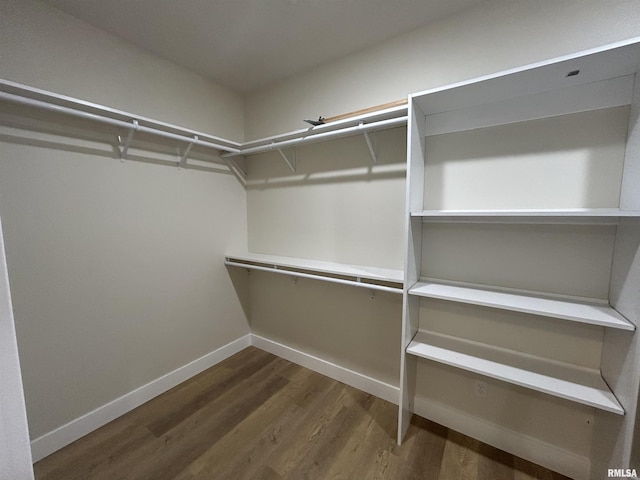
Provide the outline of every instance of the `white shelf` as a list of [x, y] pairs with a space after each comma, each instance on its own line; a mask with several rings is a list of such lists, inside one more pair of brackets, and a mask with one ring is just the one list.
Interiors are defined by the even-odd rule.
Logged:
[[411, 212], [411, 217], [421, 217], [424, 222], [487, 223], [526, 223], [533, 224], [556, 223], [587, 224], [617, 224], [620, 218], [640, 218], [640, 210], [621, 210], [617, 208], [595, 208], [593, 209], [517, 209], [475, 210], [427, 210]]
[[408, 108], [406, 104], [404, 105], [387, 108], [334, 121], [316, 126], [310, 127], [272, 136], [244, 142], [240, 147], [244, 149], [267, 145], [275, 144], [297, 138], [307, 137], [311, 137], [318, 134], [357, 126], [360, 122], [369, 123], [382, 121], [400, 117], [406, 117]]
[[591, 304], [563, 298], [549, 298], [541, 295], [505, 292], [501, 291], [452, 285], [435, 282], [418, 282], [409, 290], [409, 294], [419, 296], [500, 309], [525, 313], [630, 331], [634, 331], [635, 327], [614, 309], [608, 305]]
[[510, 350], [495, 347], [468, 340], [433, 332], [419, 331], [406, 350], [409, 354], [517, 385], [620, 415], [624, 415], [624, 410], [602, 378], [599, 371], [576, 366]]
[[516, 123], [544, 118], [629, 105], [632, 99], [635, 75], [631, 74], [564, 88], [500, 100], [492, 103], [428, 115], [426, 121], [424, 135], [429, 136]]
[[102, 105], [13, 82], [0, 78], [0, 97], [5, 100], [67, 114], [127, 128], [134, 128], [133, 120], [138, 121], [137, 131], [188, 142], [223, 151], [233, 152], [237, 151], [242, 147], [240, 143], [209, 134], [185, 128], [135, 114], [115, 109]]
[[355, 116], [321, 125], [244, 143], [239, 151], [222, 154], [223, 158], [242, 156], [283, 149], [316, 142], [361, 134], [371, 131], [377, 131], [406, 125], [408, 120], [407, 114], [407, 106], [403, 105]]
[[[284, 274], [305, 278], [311, 278], [330, 282], [350, 285], [397, 293], [402, 293], [403, 271], [401, 270], [345, 264], [297, 258], [254, 253], [244, 253], [236, 255], [228, 254], [225, 258], [225, 265]], [[398, 286], [380, 285], [381, 284], [398, 284]]]
[[[640, 60], [640, 43], [638, 38], [633, 38], [618, 43], [528, 65], [416, 93], [411, 96], [424, 114], [428, 115], [475, 107], [518, 97], [524, 97], [544, 92], [582, 85], [609, 79], [636, 74]], [[579, 75], [567, 76], [569, 72], [579, 70]]]

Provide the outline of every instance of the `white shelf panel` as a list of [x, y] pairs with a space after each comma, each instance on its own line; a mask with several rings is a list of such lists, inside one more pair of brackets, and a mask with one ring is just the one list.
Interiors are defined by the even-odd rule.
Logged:
[[411, 217], [421, 217], [424, 222], [478, 223], [526, 223], [533, 224], [556, 223], [587, 224], [617, 224], [620, 218], [640, 218], [640, 210], [621, 210], [617, 208], [595, 208], [593, 209], [506, 209], [484, 210], [427, 210], [411, 212]]
[[419, 331], [406, 350], [409, 354], [517, 385], [620, 415], [624, 415], [624, 410], [602, 378], [599, 371], [553, 361], [534, 356], [433, 332]]
[[429, 115], [425, 125], [425, 136], [437, 135], [522, 122], [538, 119], [621, 106], [630, 104], [633, 94], [634, 74], [571, 87], [508, 99], [487, 104]]
[[[237, 255], [225, 255], [225, 265], [284, 274], [298, 277], [314, 279], [396, 293], [403, 293], [402, 285], [404, 276], [401, 270], [362, 266], [296, 258], [254, 253], [245, 253]], [[398, 286], [381, 285], [377, 283], [390, 284], [398, 284]], [[344, 278], [334, 278], [338, 276]]]
[[466, 287], [434, 282], [419, 282], [409, 290], [409, 294], [418, 296], [519, 312], [618, 329], [630, 331], [634, 331], [636, 327], [610, 306], [584, 303], [570, 300], [571, 299], [552, 298], [540, 296]]
[[[635, 74], [640, 63], [640, 38], [633, 38], [615, 44], [540, 62], [436, 88], [411, 95], [412, 99], [425, 115], [435, 114], [473, 107], [568, 87], [583, 85], [594, 82]], [[572, 76], [567, 73], [578, 70], [580, 74]]]

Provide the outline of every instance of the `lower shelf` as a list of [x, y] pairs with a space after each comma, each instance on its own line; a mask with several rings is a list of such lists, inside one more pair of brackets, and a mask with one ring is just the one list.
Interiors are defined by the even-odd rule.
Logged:
[[624, 415], [624, 410], [601, 376], [599, 371], [556, 361], [434, 332], [419, 331], [407, 348], [406, 353], [493, 378], [620, 415]]
[[399, 294], [403, 294], [403, 272], [400, 270], [344, 264], [262, 254], [246, 253], [238, 255], [225, 255], [225, 265], [253, 270], [265, 271], [303, 278], [307, 278], [341, 284]]

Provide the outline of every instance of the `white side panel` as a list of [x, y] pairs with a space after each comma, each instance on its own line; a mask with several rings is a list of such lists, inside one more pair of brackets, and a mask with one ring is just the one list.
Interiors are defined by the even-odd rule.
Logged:
[[626, 154], [622, 184], [620, 202], [620, 208], [629, 210], [640, 209], [640, 106], [640, 74], [636, 74], [635, 81], [634, 97], [630, 112], [626, 149]]
[[29, 440], [26, 411], [18, 352], [5, 255], [2, 227], [0, 222], [0, 386], [0, 452], [0, 478], [15, 480], [33, 480], [32, 458]]
[[[603, 376], [627, 412], [624, 418], [619, 419], [605, 414], [598, 414], [596, 418], [593, 451], [593, 480], [602, 478], [608, 468], [640, 468], [640, 458], [637, 453], [640, 448], [640, 438], [637, 431], [637, 424], [639, 420], [638, 407], [640, 400], [640, 373], [638, 369], [640, 362], [640, 338], [637, 331], [632, 335], [622, 332], [608, 331], [605, 336], [603, 349], [602, 370]], [[611, 304], [634, 325], [640, 326], [640, 223], [636, 220], [623, 220], [618, 228], [611, 286]]]
[[405, 215], [405, 232], [406, 244], [404, 268], [405, 279], [403, 299], [402, 320], [402, 329], [400, 351], [401, 366], [400, 371], [400, 399], [398, 423], [398, 445], [402, 442], [410, 423], [413, 412], [413, 404], [415, 393], [416, 371], [416, 359], [404, 353], [406, 349], [417, 331], [419, 322], [419, 299], [408, 295], [408, 289], [419, 280], [420, 274], [422, 251], [422, 228], [421, 221], [410, 216], [412, 210], [421, 206], [423, 202], [424, 177], [424, 148], [425, 116], [410, 97], [409, 107], [407, 143], [408, 147], [407, 156], [407, 179]]
[[[593, 451], [593, 480], [602, 478], [608, 468], [640, 468], [640, 418], [638, 410], [640, 403], [640, 337], [637, 330], [634, 335], [625, 335], [621, 332], [608, 332], [604, 340], [602, 371], [604, 377], [627, 412], [624, 418], [620, 419], [601, 414], [596, 417]], [[611, 304], [633, 324], [640, 328], [640, 221], [631, 219], [622, 220], [618, 227], [612, 273], [610, 298]], [[621, 208], [631, 209], [640, 207], [640, 90], [636, 74], [635, 93], [630, 115], [628, 139], [620, 204]]]

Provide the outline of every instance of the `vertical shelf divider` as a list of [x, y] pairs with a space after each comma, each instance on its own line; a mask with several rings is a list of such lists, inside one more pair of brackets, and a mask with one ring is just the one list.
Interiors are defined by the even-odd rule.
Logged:
[[410, 423], [413, 412], [417, 363], [417, 358], [405, 354], [406, 349], [418, 330], [419, 320], [420, 298], [408, 294], [409, 289], [419, 280], [422, 260], [422, 222], [420, 218], [411, 217], [410, 212], [416, 209], [422, 209], [424, 185], [424, 164], [426, 115], [409, 97], [407, 133], [407, 190], [405, 220], [406, 224], [405, 276], [404, 280], [401, 357], [400, 390], [398, 428], [398, 445], [402, 442]]
[[[636, 335], [628, 335], [606, 328], [603, 345], [601, 369], [603, 377], [627, 413], [623, 418], [614, 418], [601, 412], [596, 412], [591, 455], [593, 472], [604, 472], [613, 465], [639, 468], [640, 464], [630, 464], [635, 459], [636, 463], [640, 457], [640, 419], [637, 411], [640, 401], [640, 375], [637, 370], [640, 363], [640, 340], [637, 331], [640, 324], [640, 220], [636, 218], [621, 219], [617, 229], [609, 297], [611, 305], [636, 327]], [[640, 143], [640, 73], [636, 73], [633, 97], [630, 114], [620, 201], [620, 209], [638, 209], [640, 205]]]

